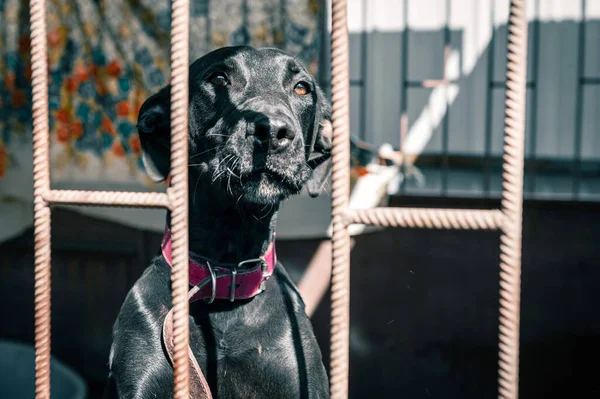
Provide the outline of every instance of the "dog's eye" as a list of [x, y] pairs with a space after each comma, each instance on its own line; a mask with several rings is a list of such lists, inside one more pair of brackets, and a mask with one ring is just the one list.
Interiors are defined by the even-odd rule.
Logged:
[[310, 86], [305, 82], [298, 82], [294, 88], [294, 92], [299, 95], [303, 96], [309, 93], [310, 93]]
[[218, 73], [211, 76], [210, 81], [213, 85], [222, 87], [225, 86], [229, 83], [225, 75]]

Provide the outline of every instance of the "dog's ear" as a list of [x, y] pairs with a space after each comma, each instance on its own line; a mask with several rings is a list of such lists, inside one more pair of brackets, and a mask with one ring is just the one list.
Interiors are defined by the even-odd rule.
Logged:
[[157, 93], [148, 98], [141, 107], [138, 117], [137, 129], [138, 129], [142, 151], [142, 160], [148, 175], [155, 181], [159, 183], [167, 179], [170, 169], [170, 86], [166, 86]]
[[316, 131], [316, 135], [308, 161], [309, 165], [313, 171], [311, 177], [307, 183], [308, 194], [312, 197], [317, 197], [321, 192], [330, 175], [332, 166], [331, 164], [332, 132], [331, 107], [325, 95], [318, 86], [316, 91], [317, 101], [317, 106], [316, 110], [314, 131]]

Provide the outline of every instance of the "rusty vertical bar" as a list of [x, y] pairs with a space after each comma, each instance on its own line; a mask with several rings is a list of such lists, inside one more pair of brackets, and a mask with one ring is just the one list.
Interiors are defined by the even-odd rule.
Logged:
[[499, 321], [499, 383], [498, 398], [517, 399], [519, 394], [519, 348], [521, 273], [523, 178], [527, 59], [527, 35], [526, 0], [511, 0], [508, 30], [505, 116], [502, 208], [504, 219], [501, 235]]
[[173, 300], [174, 378], [174, 398], [179, 399], [189, 399], [189, 371], [188, 356], [189, 334], [189, 307], [187, 294], [189, 289], [188, 270], [188, 103], [189, 55], [189, 0], [172, 0], [171, 53], [171, 181], [168, 193], [170, 205], [170, 212], [173, 241], [172, 296]]
[[350, 139], [349, 134], [349, 71], [348, 48], [347, 0], [332, 0], [332, 39], [331, 52], [332, 74], [332, 117], [333, 121], [332, 178], [332, 247], [331, 318], [330, 387], [332, 399], [344, 399], [348, 397], [349, 345], [350, 275], [350, 238], [345, 219], [345, 213], [348, 206], [350, 189], [349, 166]]
[[30, 0], [32, 80], [33, 128], [34, 221], [35, 281], [35, 297], [34, 301], [35, 315], [35, 390], [37, 399], [50, 399], [50, 390], [51, 290], [50, 234], [51, 222], [50, 208], [44, 197], [44, 193], [50, 190], [49, 155], [48, 85], [48, 77], [45, 0]]

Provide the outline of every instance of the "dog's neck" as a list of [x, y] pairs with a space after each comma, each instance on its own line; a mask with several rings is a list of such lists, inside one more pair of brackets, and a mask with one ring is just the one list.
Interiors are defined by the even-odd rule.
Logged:
[[204, 197], [190, 202], [189, 215], [189, 250], [201, 256], [222, 263], [238, 263], [244, 260], [260, 257], [264, 254], [273, 238], [275, 229], [278, 206], [252, 206], [236, 204], [217, 199]]

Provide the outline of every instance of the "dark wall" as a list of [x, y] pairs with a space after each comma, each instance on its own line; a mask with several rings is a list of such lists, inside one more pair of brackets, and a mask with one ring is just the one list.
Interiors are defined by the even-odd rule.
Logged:
[[[496, 398], [497, 361], [499, 233], [490, 232], [389, 229], [382, 232], [359, 237], [352, 255], [351, 295], [351, 347], [350, 388], [353, 398], [363, 398], [381, 390], [384, 398]], [[524, 224], [521, 329], [521, 397], [526, 398], [562, 398], [599, 397], [600, 389], [595, 382], [598, 367], [594, 365], [600, 355], [600, 312], [596, 311], [600, 300], [598, 286], [600, 279], [600, 209], [594, 206], [529, 203], [525, 205]], [[328, 331], [320, 327], [328, 323], [328, 310], [323, 305], [312, 319], [318, 327], [320, 342], [327, 342]], [[440, 206], [438, 202], [402, 202], [406, 205]], [[457, 201], [452, 207], [474, 207], [481, 204]]]
[[[126, 294], [160, 246], [160, 235], [144, 232], [113, 223], [84, 216], [75, 212], [60, 209], [52, 211], [52, 352], [87, 379], [101, 379], [105, 374], [111, 340], [111, 328]], [[33, 307], [33, 231], [29, 230], [21, 236], [0, 246], [0, 291], [4, 299], [0, 304], [0, 320], [11, 320], [11, 323], [0, 323], [0, 337], [19, 340], [32, 341], [34, 324]]]
[[[496, 398], [497, 326], [499, 234], [494, 232], [469, 232], [390, 229], [358, 237], [352, 256], [351, 339], [351, 397], [358, 398], [373, 396], [391, 398]], [[522, 304], [521, 389], [523, 398], [594, 397], [600, 392], [593, 382], [597, 367], [591, 366], [600, 355], [600, 314], [595, 308], [600, 302], [600, 248], [600, 206], [529, 203], [525, 206]], [[159, 248], [160, 235], [141, 231], [64, 210], [53, 210], [52, 353], [70, 365], [90, 382], [93, 390], [99, 388], [106, 373], [111, 327], [126, 293]], [[33, 338], [33, 271], [32, 232], [28, 230], [23, 236], [0, 245], [0, 337], [31, 342]], [[299, 276], [319, 243], [315, 240], [279, 242], [278, 249], [280, 257], [293, 276]], [[313, 317], [316, 333], [328, 360], [329, 302], [325, 299]], [[453, 206], [479, 206], [483, 204], [454, 202]], [[418, 205], [438, 206], [419, 200]]]

